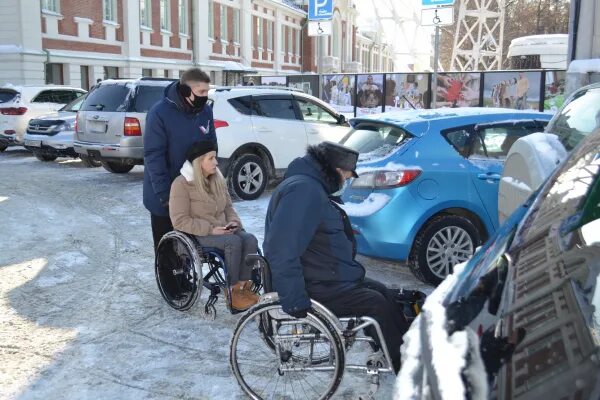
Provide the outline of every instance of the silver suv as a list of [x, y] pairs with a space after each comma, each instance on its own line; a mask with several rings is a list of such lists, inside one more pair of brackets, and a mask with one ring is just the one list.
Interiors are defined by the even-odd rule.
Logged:
[[143, 141], [142, 136], [145, 126], [146, 114], [152, 106], [163, 98], [164, 88], [174, 80], [163, 78], [140, 78], [138, 79], [106, 80], [99, 83], [89, 94], [78, 112], [76, 122], [76, 138], [74, 144], [74, 150], [79, 154], [101, 162], [103, 167], [111, 173], [127, 173], [136, 165], [143, 165]]

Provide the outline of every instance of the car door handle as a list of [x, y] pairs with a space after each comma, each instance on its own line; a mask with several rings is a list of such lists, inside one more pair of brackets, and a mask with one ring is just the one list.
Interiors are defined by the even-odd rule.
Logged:
[[272, 131], [272, 130], [265, 128], [258, 128], [256, 131], [259, 133], [271, 133]]
[[477, 178], [483, 180], [489, 180], [498, 181], [501, 179], [501, 175], [496, 173], [485, 173], [487, 174], [482, 173], [477, 175]]
[[313, 129], [309, 130], [309, 133], [312, 134], [319, 134], [319, 131], [318, 130], [314, 130]]

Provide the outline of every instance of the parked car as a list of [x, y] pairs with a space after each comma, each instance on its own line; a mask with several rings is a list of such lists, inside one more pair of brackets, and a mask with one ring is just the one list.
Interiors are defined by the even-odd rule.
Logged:
[[9, 145], [19, 145], [23, 144], [23, 137], [30, 119], [56, 111], [63, 107], [63, 106], [86, 93], [83, 89], [73, 87], [56, 85], [30, 86], [19, 86], [7, 85], [0, 88], [0, 151], [4, 151]]
[[[24, 138], [24, 147], [32, 151], [35, 157], [42, 161], [52, 161], [59, 157], [72, 157], [76, 158], [79, 156], [74, 150], [73, 146], [75, 134], [75, 127], [74, 129], [76, 115], [86, 96], [81, 96], [63, 107], [58, 112], [30, 120]], [[89, 159], [90, 158], [82, 154], [81, 158], [85, 165], [89, 167], [96, 167], [101, 165]]]
[[498, 194], [498, 206], [499, 218], [501, 222], [509, 215], [539, 187], [556, 167], [579, 142], [583, 138], [600, 126], [600, 83], [581, 88], [571, 95], [546, 127], [545, 132], [518, 140], [511, 149], [507, 157]]
[[212, 101], [219, 148], [219, 167], [228, 180], [232, 192], [241, 199], [250, 200], [257, 198], [261, 195], [270, 179], [282, 176], [289, 163], [295, 158], [303, 155], [307, 146], [328, 140], [337, 142], [348, 132], [349, 128], [344, 116], [339, 114], [328, 105], [317, 98], [293, 89], [255, 86], [217, 88], [209, 91], [209, 97]]
[[597, 399], [600, 392], [600, 369], [598, 357], [600, 353], [600, 326], [598, 322], [600, 306], [600, 129], [583, 139], [579, 145], [534, 195], [514, 212], [498, 231], [475, 255], [466, 265], [459, 266], [428, 298], [421, 312], [405, 336], [402, 351], [403, 366], [397, 381], [396, 399], [434, 399], [443, 398], [462, 399]]
[[136, 165], [143, 164], [143, 141], [142, 136], [145, 126], [146, 114], [151, 107], [163, 98], [164, 88], [174, 80], [165, 78], [144, 78], [135, 79], [104, 80], [97, 84], [84, 101], [76, 117], [76, 139], [74, 143], [74, 149], [81, 156], [100, 162], [105, 169], [113, 173], [127, 173]]
[[416, 277], [436, 285], [452, 270], [453, 266], [470, 258], [476, 248], [498, 229], [497, 208], [498, 186], [505, 157], [516, 138], [541, 130], [552, 116], [543, 113], [505, 109], [465, 108], [461, 109], [413, 110], [350, 119], [353, 129], [340, 142], [360, 152], [358, 167], [359, 176], [342, 194], [357, 240], [358, 252], [365, 255], [407, 262]]

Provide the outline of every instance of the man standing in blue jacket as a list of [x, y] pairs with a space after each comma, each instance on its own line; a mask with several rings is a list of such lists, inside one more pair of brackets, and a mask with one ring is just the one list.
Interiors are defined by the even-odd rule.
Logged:
[[[306, 156], [293, 160], [288, 167], [285, 179], [273, 193], [267, 211], [265, 226], [264, 254], [271, 267], [273, 285], [279, 296], [283, 310], [296, 318], [306, 317], [311, 298], [321, 303], [339, 317], [350, 316], [370, 316], [379, 323], [395, 370], [399, 371], [401, 338], [408, 328], [404, 315], [393, 301], [392, 292], [380, 283], [365, 277], [365, 268], [355, 260], [356, 242], [348, 217], [332, 195], [340, 190], [347, 179], [357, 176], [355, 172], [358, 152], [332, 142], [324, 142], [316, 146], [309, 146]], [[369, 334], [377, 341], [377, 335], [371, 330]]]
[[180, 169], [186, 160], [185, 153], [192, 143], [205, 140], [217, 142], [214, 125], [212, 109], [207, 104], [210, 79], [206, 73], [196, 67], [184, 72], [179, 81], [174, 82], [165, 88], [164, 98], [150, 109], [147, 115], [144, 136], [144, 170], [143, 201], [144, 205], [150, 212], [153, 237], [155, 251], [162, 236], [173, 229], [169, 216], [168, 206], [170, 189], [172, 183], [179, 174]]

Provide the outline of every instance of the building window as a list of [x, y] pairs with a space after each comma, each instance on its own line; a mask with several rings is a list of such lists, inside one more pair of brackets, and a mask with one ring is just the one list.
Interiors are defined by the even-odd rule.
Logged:
[[160, 0], [160, 26], [161, 30], [166, 31], [170, 31], [170, 1], [168, 0]]
[[336, 57], [340, 57], [340, 25], [338, 21], [334, 21], [333, 23], [332, 42], [332, 56]]
[[288, 30], [287, 49], [288, 53], [290, 53], [292, 52], [293, 40], [293, 30], [290, 26], [286, 29]]
[[41, 2], [41, 6], [42, 10], [45, 10], [57, 13], [60, 13], [60, 0], [42, 0]]
[[301, 55], [300, 50], [300, 43], [301, 31], [299, 30], [295, 30], [296, 39], [295, 44], [296, 42], [296, 52], [295, 52], [297, 55]]
[[152, 69], [147, 68], [143, 68], [142, 71], [142, 77], [152, 77]]
[[208, 32], [209, 38], [213, 38], [214, 40], [214, 4], [212, 0], [210, 0], [208, 4]]
[[118, 0], [103, 0], [103, 20], [107, 21], [116, 22], [117, 22], [117, 6], [116, 1]]
[[281, 27], [280, 40], [280, 44], [281, 52], [284, 53], [285, 53], [285, 37], [286, 39], [285, 31], [286, 27], [282, 25]]
[[188, 34], [188, 1], [186, 0], [179, 0], [178, 8], [179, 12], [179, 33], [186, 35]]
[[234, 9], [233, 12], [233, 41], [237, 43], [240, 43], [240, 10], [238, 9]]
[[228, 41], [227, 16], [227, 9], [228, 7], [221, 4], [220, 7], [220, 39], [223, 41]]
[[56, 84], [63, 85], [63, 64], [55, 63], [45, 63], [45, 74], [46, 84]]
[[147, 27], [151, 27], [151, 0], [140, 0], [140, 25], [143, 26]]
[[273, 48], [273, 34], [274, 22], [270, 21], [267, 21], [267, 48], [268, 50], [272, 50]]
[[262, 18], [255, 17], [256, 24], [256, 28], [257, 44], [257, 48], [262, 49], [263, 45], [263, 33]]
[[89, 67], [87, 66], [80, 66], [81, 82], [80, 87], [86, 90], [89, 90], [90, 85], [89, 78]]
[[104, 79], [112, 79], [119, 78], [118, 69], [118, 67], [113, 67], [105, 66], [104, 69]]

